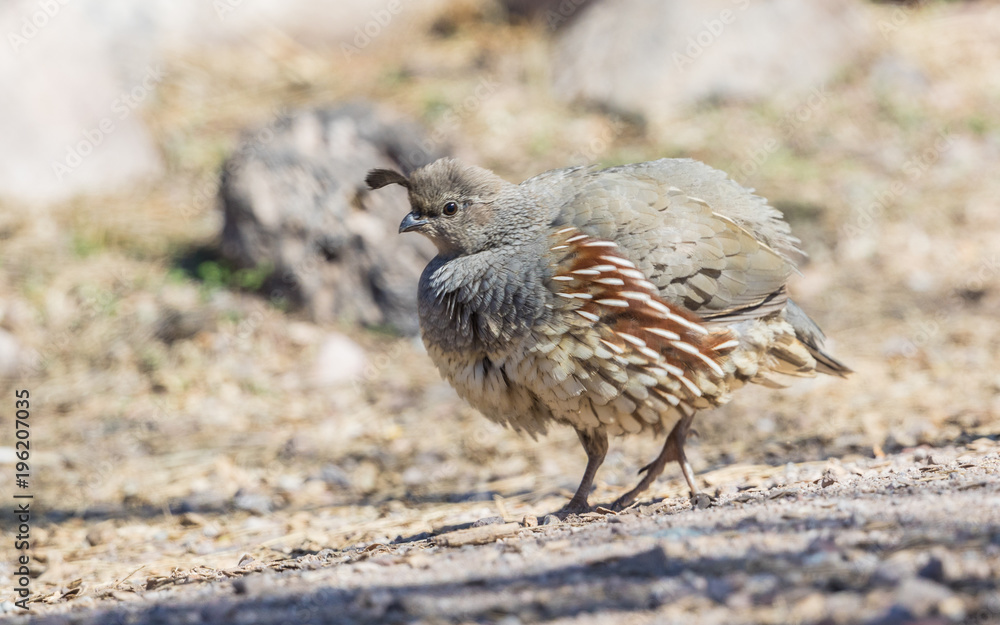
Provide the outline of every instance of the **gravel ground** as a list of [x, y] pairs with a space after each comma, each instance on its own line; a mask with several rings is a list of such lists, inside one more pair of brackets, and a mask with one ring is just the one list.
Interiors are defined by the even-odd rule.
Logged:
[[36, 619], [15, 617], [13, 623], [87, 624], [142, 623], [170, 625], [201, 622], [222, 624], [474, 622], [625, 623], [687, 623], [696, 615], [699, 623], [1000, 623], [1000, 444], [981, 438], [966, 447], [909, 450], [879, 459], [787, 470], [811, 476], [768, 488], [749, 488], [718, 496], [708, 508], [694, 509], [686, 498], [673, 498], [634, 507], [621, 514], [594, 512], [565, 519], [524, 513], [526, 506], [503, 507], [508, 516], [487, 517], [471, 524], [337, 550], [329, 549], [265, 563], [246, 555], [234, 568], [190, 570], [147, 580], [145, 590], [108, 590], [103, 596], [117, 605], [74, 610], [68, 605]]

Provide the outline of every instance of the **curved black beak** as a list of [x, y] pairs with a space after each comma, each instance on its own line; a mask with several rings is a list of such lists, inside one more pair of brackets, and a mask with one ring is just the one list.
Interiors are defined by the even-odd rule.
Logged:
[[411, 212], [406, 215], [400, 224], [399, 229], [399, 233], [408, 232], [419, 228], [427, 224], [429, 222], [424, 219], [420, 219], [415, 213]]

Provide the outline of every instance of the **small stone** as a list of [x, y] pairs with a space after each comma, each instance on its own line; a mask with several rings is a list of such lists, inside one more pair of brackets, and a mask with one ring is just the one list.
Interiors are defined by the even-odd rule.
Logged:
[[821, 488], [825, 489], [837, 483], [838, 483], [837, 477], [832, 471], [828, 469], [823, 474], [819, 481]]
[[19, 365], [23, 361], [24, 350], [18, 341], [7, 331], [0, 329], [0, 376], [6, 376], [13, 375], [16, 371]]
[[918, 571], [918, 576], [940, 583], [944, 581], [945, 577], [944, 565], [941, 559], [932, 555], [927, 563]]
[[954, 622], [962, 621], [967, 615], [964, 602], [958, 596], [952, 596], [941, 601], [938, 605], [938, 613]]
[[362, 378], [367, 362], [367, 358], [365, 350], [355, 342], [344, 335], [336, 333], [331, 333], [325, 337], [319, 348], [314, 365], [313, 378], [315, 383], [320, 386], [330, 386], [345, 383]]
[[86, 537], [87, 542], [92, 546], [96, 546], [113, 542], [116, 536], [116, 533], [114, 528], [107, 525], [103, 525], [96, 527], [87, 532]]
[[273, 585], [274, 581], [269, 576], [257, 573], [234, 579], [232, 583], [234, 592], [239, 595], [256, 595], [266, 590]]
[[914, 577], [905, 580], [897, 587], [895, 597], [898, 604], [906, 607], [909, 612], [917, 617], [923, 617], [932, 613], [941, 603], [954, 596], [951, 590], [942, 585], [920, 577]]
[[914, 577], [916, 573], [916, 564], [914, 555], [906, 550], [888, 556], [878, 564], [872, 574], [871, 581], [876, 584], [881, 584], [891, 586], [897, 586], [905, 580]]
[[817, 622], [821, 619], [825, 612], [825, 597], [820, 593], [814, 592], [801, 599], [792, 609], [792, 615], [797, 622]]
[[358, 465], [352, 472], [351, 477], [351, 483], [354, 489], [363, 493], [369, 493], [374, 491], [377, 486], [379, 473], [380, 473], [378, 465], [371, 461], [362, 461]]
[[262, 516], [272, 512], [272, 502], [269, 496], [256, 493], [247, 493], [237, 492], [233, 499], [233, 504], [237, 509], [247, 511]]
[[523, 519], [522, 523], [524, 527], [534, 527], [538, 526], [538, 520], [536, 516], [532, 515], [526, 515]]
[[696, 493], [691, 499], [692, 508], [699, 509], [705, 509], [711, 507], [713, 503], [713, 498], [709, 495], [705, 493]]
[[348, 488], [352, 485], [348, 474], [339, 466], [331, 464], [325, 464], [320, 471], [320, 479], [328, 485], [343, 488]]
[[490, 517], [486, 517], [478, 520], [473, 523], [471, 527], [481, 527], [491, 525], [502, 524], [504, 521], [502, 517], [498, 516], [492, 516]]
[[181, 525], [190, 527], [195, 526], [202, 526], [206, 524], [206, 519], [202, 515], [192, 512], [188, 512], [181, 515], [179, 518]]
[[167, 308], [162, 313], [156, 325], [154, 333], [157, 338], [168, 344], [191, 338], [200, 332], [210, 330], [215, 327], [214, 321], [206, 311], [181, 311], [171, 308]]
[[561, 523], [560, 519], [556, 515], [548, 514], [543, 519], [542, 525], [557, 525]]

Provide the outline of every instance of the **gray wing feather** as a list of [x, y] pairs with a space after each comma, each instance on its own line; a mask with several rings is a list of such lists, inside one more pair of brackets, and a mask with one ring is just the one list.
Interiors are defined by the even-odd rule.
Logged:
[[779, 211], [717, 170], [691, 159], [662, 159], [657, 161], [602, 170], [579, 168], [550, 171], [523, 182], [521, 186], [538, 198], [540, 206], [551, 207], [552, 226], [573, 225], [589, 235], [614, 241], [659, 290], [665, 299], [710, 319], [727, 322], [763, 316], [782, 309], [785, 303], [784, 285], [795, 267], [791, 257], [802, 255]]

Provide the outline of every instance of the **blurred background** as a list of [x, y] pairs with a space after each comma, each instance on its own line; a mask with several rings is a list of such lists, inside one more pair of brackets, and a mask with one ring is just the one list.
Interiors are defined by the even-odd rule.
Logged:
[[[858, 372], [850, 380], [798, 380], [788, 390], [744, 389], [729, 406], [699, 415], [688, 453], [710, 491], [804, 479], [856, 458], [1000, 435], [1000, 26], [1000, 3], [981, 1], [872, 2], [865, 0], [715, 0], [700, 2], [621, 0], [348, 0], [320, 3], [268, 0], [11, 0], [0, 5], [0, 137], [0, 453], [5, 491], [13, 490], [13, 391], [31, 390], [36, 592], [45, 601], [84, 600], [143, 566], [134, 583], [181, 568], [233, 566], [242, 552], [264, 559], [409, 535], [497, 513], [496, 494], [510, 511], [554, 511], [578, 481], [585, 459], [573, 432], [559, 429], [540, 441], [521, 438], [479, 417], [442, 382], [420, 346], [414, 314], [416, 279], [432, 252], [419, 237], [396, 237], [396, 226], [407, 209], [402, 190], [366, 193], [363, 172], [377, 166], [406, 170], [452, 154], [517, 182], [550, 168], [591, 163], [610, 165], [669, 157], [694, 157], [726, 172], [782, 209], [808, 254], [790, 291], [828, 333], [831, 350]], [[594, 501], [614, 499], [660, 447], [661, 440], [617, 440], [600, 475]], [[671, 468], [649, 497], [681, 496], [683, 482]], [[0, 585], [11, 587], [13, 552], [0, 546]]]

